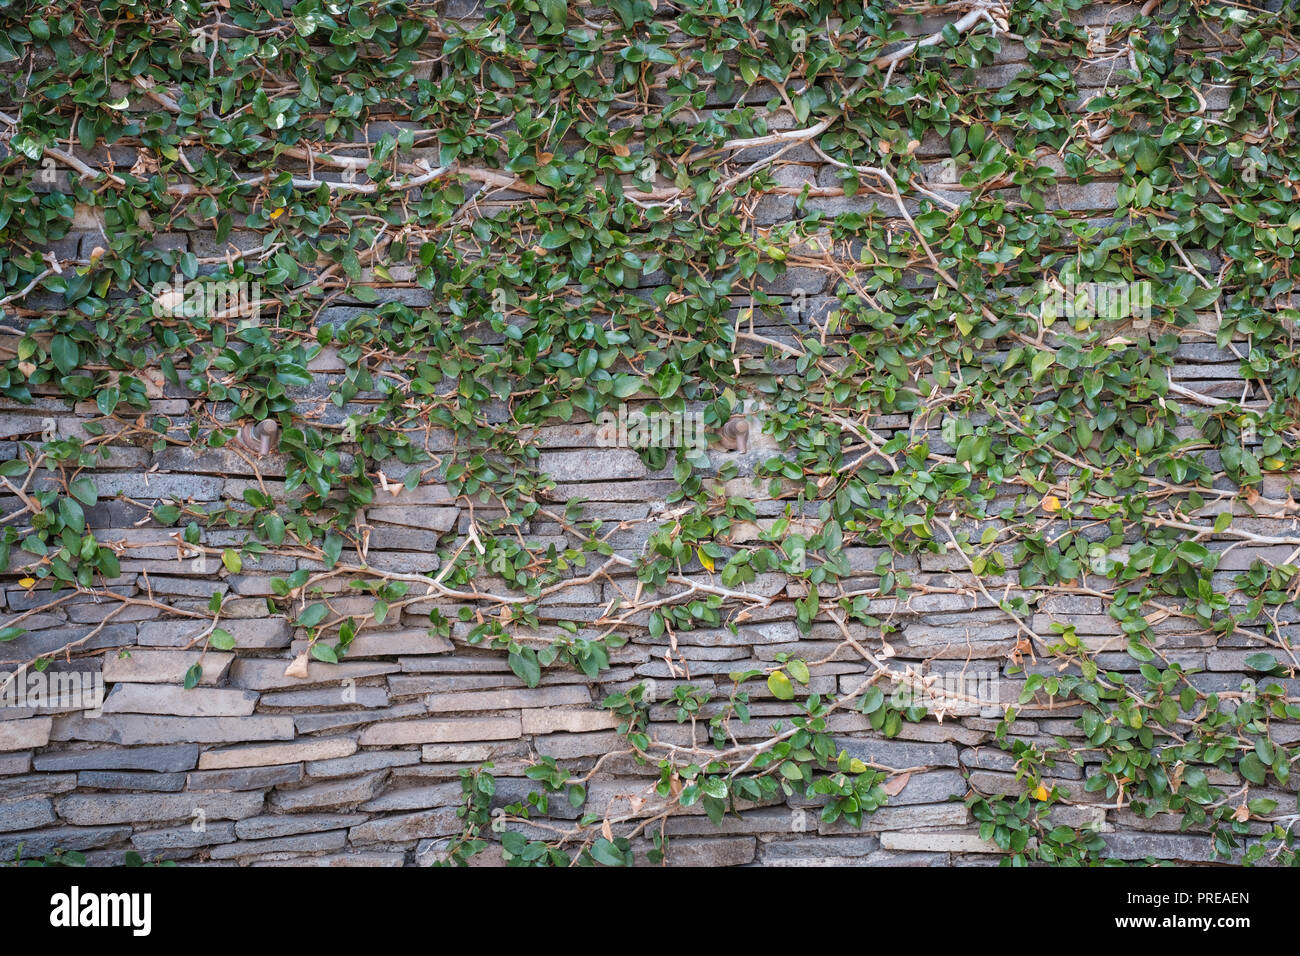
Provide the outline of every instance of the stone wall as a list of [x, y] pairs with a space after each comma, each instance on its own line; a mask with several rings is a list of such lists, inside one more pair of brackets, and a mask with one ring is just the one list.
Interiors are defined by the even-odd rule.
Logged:
[[[284, 460], [176, 443], [160, 450], [120, 442], [92, 472], [100, 502], [87, 510], [87, 524], [120, 552], [121, 575], [110, 587], [145, 601], [124, 607], [92, 594], [20, 583], [17, 570], [0, 578], [0, 627], [16, 622], [26, 633], [0, 645], [0, 670], [69, 647], [48, 672], [100, 675], [107, 694], [101, 715], [58, 707], [0, 709], [0, 856], [82, 851], [91, 864], [121, 864], [125, 853], [202, 865], [413, 865], [430, 863], [459, 831], [460, 770], [492, 761], [501, 805], [535, 788], [523, 772], [542, 754], [583, 775], [605, 757], [588, 787], [587, 811], [615, 816], [655, 796], [656, 769], [631, 760], [600, 701], [609, 693], [652, 678], [651, 736], [681, 744], [707, 741], [707, 721], [680, 720], [672, 689], [688, 684], [727, 691], [729, 673], [768, 666], [785, 652], [812, 661], [810, 689], [827, 694], [852, 690], [870, 671], [865, 661], [843, 649], [835, 625], [820, 621], [804, 636], [794, 624], [797, 583], [766, 573], [743, 589], [768, 599], [749, 606], [735, 634], [722, 627], [679, 632], [672, 647], [650, 635], [640, 614], [599, 680], [553, 668], [531, 689], [512, 673], [502, 652], [465, 643], [470, 624], [456, 622], [448, 639], [427, 631], [431, 607], [451, 616], [470, 603], [432, 594], [360, 633], [343, 663], [310, 662], [305, 677], [285, 674], [306, 645], [289, 614], [267, 614], [272, 578], [321, 564], [274, 554], [231, 571], [215, 554], [197, 558], [149, 509], [175, 500], [242, 507], [248, 488], [283, 493]], [[893, 556], [892, 567], [941, 592], [872, 602], [873, 613], [894, 616], [893, 663], [933, 675], [987, 676], [997, 698], [904, 726], [892, 740], [871, 729], [867, 717], [847, 710], [827, 718], [838, 744], [863, 761], [911, 773], [892, 776], [889, 803], [857, 828], [819, 823], [814, 802], [793, 798], [711, 823], [696, 806], [667, 819], [672, 864], [995, 864], [1002, 851], [983, 839], [961, 799], [969, 792], [1020, 794], [1014, 759], [993, 740], [1004, 706], [1017, 702], [1026, 674], [1055, 666], [1020, 654], [1020, 624], [993, 603], [956, 555]], [[537, 432], [541, 468], [556, 479], [552, 502], [589, 498], [587, 516], [604, 520], [617, 553], [634, 556], [668, 511], [671, 469], [653, 473], [631, 450], [600, 447], [594, 425], [576, 423]], [[403, 488], [404, 468], [390, 473], [394, 488], [364, 512], [370, 567], [427, 575], [466, 538], [475, 517], [439, 483]], [[1209, 861], [1212, 839], [1167, 815], [1147, 820], [1083, 788], [1086, 763], [1057, 765], [1048, 779], [1071, 792], [1054, 821], [1099, 828], [1113, 858]], [[1217, 636], [1176, 615], [1156, 624], [1160, 643], [1203, 690], [1237, 691], [1253, 674], [1243, 660], [1259, 646], [1239, 635]], [[1033, 606], [1030, 625], [1046, 633], [1054, 621], [1069, 622], [1109, 670], [1137, 672], [1101, 599], [1018, 592], [1015, 571], [984, 580], [1000, 599], [1017, 593]], [[97, 409], [37, 394], [32, 404], [0, 402], [0, 460], [20, 456], [22, 444], [58, 436], [83, 436]], [[571, 622], [585, 636], [638, 585], [631, 569], [614, 567], [603, 577], [542, 599], [543, 635]], [[780, 453], [755, 412], [747, 451], [711, 450], [714, 461], [738, 466], [726, 492], [752, 500], [760, 517], [732, 537], [737, 545], [771, 527], [788, 506], [751, 479], [755, 463]], [[1240, 396], [1240, 342], [1218, 347], [1205, 335], [1179, 345], [1173, 381], [1206, 396]], [[790, 343], [794, 298], [808, 296], [803, 328], [835, 304], [824, 270], [794, 268], [768, 287], [793, 307], [783, 318], [756, 317], [756, 334]], [[1039, 699], [1020, 708], [1012, 736], [1049, 745], [1056, 736], [1082, 740], [1077, 708]], [[1296, 528], [1291, 475], [1269, 475], [1261, 493], [1278, 508], [1252, 515], [1239, 503], [1240, 526], [1267, 537]], [[306, 414], [336, 426], [347, 412], [324, 401], [345, 366], [332, 348], [312, 363], [317, 382], [295, 394]], [[160, 244], [197, 255], [206, 268], [260, 238], [237, 228], [224, 243], [207, 231], [166, 233]], [[1056, 207], [1107, 219], [1115, 203], [1115, 182], [1072, 185], [1060, 170]], [[73, 232], [51, 250], [66, 269], [86, 262], [105, 239], [102, 220], [83, 207]], [[835, 185], [834, 172], [807, 146], [789, 151], [776, 169], [781, 185]], [[1219, 564], [1216, 579], [1229, 594], [1232, 576], [1259, 558], [1278, 564], [1291, 560], [1291, 546], [1237, 541]], [[150, 414], [185, 423], [202, 412], [196, 396], [158, 376], [149, 384]], [[794, 708], [756, 686], [750, 725], [731, 724], [738, 740], [758, 740]], [[849, 547], [847, 590], [878, 585], [880, 550]], [[234, 638], [234, 650], [201, 652], [212, 592], [227, 592], [221, 624]], [[1008, 40], [978, 82], [997, 88], [1024, 69], [1020, 44]], [[945, 452], [938, 421], [894, 416], [870, 423], [877, 434], [928, 433], [933, 448]], [[335, 612], [366, 613], [374, 604], [337, 577], [322, 582]], [[530, 544], [568, 546], [573, 540], [558, 523], [536, 518], [520, 527]], [[1089, 95], [1102, 90], [1113, 65], [1082, 60], [1071, 66]], [[879, 197], [811, 198], [807, 208], [832, 214], [867, 209]], [[1097, 24], [1132, 15], [1134, 5], [1093, 4], [1076, 14], [1080, 23]], [[131, 166], [135, 150], [125, 144], [80, 155], [92, 166]], [[757, 203], [757, 223], [783, 222], [795, 198], [772, 194]], [[369, 307], [342, 297], [321, 312], [321, 323], [343, 322]], [[218, 549], [243, 543], [245, 531], [208, 530], [200, 543]], [[415, 306], [433, 305], [432, 295], [414, 286], [383, 292]], [[948, 147], [930, 136], [918, 148], [938, 168]], [[1210, 116], [1225, 108], [1228, 90], [1202, 90]], [[1300, 741], [1300, 725], [1274, 725], [1274, 742]], [[58, 298], [34, 292], [27, 309], [58, 309]], [[956, 19], [955, 15], [912, 24], [918, 37]], [[580, 813], [555, 798], [551, 816], [576, 820]], [[435, 452], [451, 446], [435, 429], [421, 439]], [[203, 677], [191, 690], [181, 684], [199, 661]], [[696, 564], [688, 580], [707, 585], [715, 579]], [[763, 344], [739, 344], [740, 356], [762, 356]], [[1258, 787], [1287, 807], [1296, 795]], [[0, 491], [0, 510], [13, 511], [18, 498]], [[790, 115], [776, 113], [774, 128], [793, 128]], [[1290, 696], [1300, 695], [1300, 680], [1282, 680]], [[502, 581], [475, 581], [483, 591], [501, 590]], [[125, 89], [137, 111], [153, 107]], [[495, 846], [478, 859], [500, 860]], [[230, 409], [206, 408], [224, 421]]]

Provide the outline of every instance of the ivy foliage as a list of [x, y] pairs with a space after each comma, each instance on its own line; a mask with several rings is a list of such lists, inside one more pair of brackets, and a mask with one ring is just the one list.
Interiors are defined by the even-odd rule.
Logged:
[[[0, 394], [23, 404], [54, 397], [95, 407], [83, 433], [32, 438], [0, 474], [23, 508], [4, 525], [3, 570], [95, 591], [120, 576], [120, 553], [86, 524], [100, 493], [90, 475], [113, 445], [227, 447], [241, 424], [274, 418], [288, 463], [283, 497], [254, 489], [233, 505], [159, 502], [150, 517], [200, 554], [209, 528], [241, 528], [244, 544], [214, 550], [230, 574], [267, 553], [317, 558], [325, 570], [276, 578], [270, 607], [308, 630], [318, 660], [345, 658], [352, 637], [435, 588], [454, 604], [431, 613], [430, 630], [501, 648], [526, 683], [564, 665], [597, 679], [632, 632], [666, 643], [691, 628], [735, 626], [760, 605], [748, 586], [769, 572], [792, 579], [798, 628], [833, 627], [869, 666], [867, 681], [847, 696], [812, 691], [817, 662], [789, 659], [736, 675], [724, 696], [677, 684], [667, 705], [682, 722], [707, 722], [707, 748], [667, 751], [653, 738], [639, 685], [607, 698], [634, 755], [660, 767], [659, 794], [670, 808], [701, 804], [715, 820], [736, 808], [797, 795], [855, 823], [886, 800], [894, 768], [869, 767], [836, 748], [828, 720], [854, 710], [888, 736], [925, 711], [889, 705], [891, 607], [919, 594], [963, 593], [1001, 609], [1018, 627], [1008, 672], [1023, 681], [1000, 729], [1024, 793], [967, 795], [974, 819], [1012, 862], [1096, 863], [1107, 848], [1084, 824], [1053, 823], [1059, 805], [1094, 800], [1211, 829], [1220, 854], [1294, 861], [1296, 735], [1296, 661], [1290, 636], [1298, 589], [1293, 536], [1257, 530], [1251, 516], [1295, 513], [1282, 479], [1295, 471], [1299, 377], [1292, 302], [1300, 156], [1289, 135], [1299, 106], [1294, 9], [1157, 0], [1103, 21], [1078, 0], [978, 0], [945, 6], [777, 0], [612, 0], [601, 9], [566, 0], [493, 1], [471, 18], [423, 1], [2, 2], [0, 52], [5, 147], [0, 166], [0, 280], [4, 318]], [[738, 468], [704, 452], [642, 451], [676, 486], [643, 548], [620, 549], [578, 501], [558, 503], [535, 441], [538, 428], [592, 420], [630, 400], [669, 412], [699, 411], [710, 434], [754, 402], [773, 452], [753, 465], [753, 495], [734, 492]], [[368, 568], [357, 520], [390, 483], [435, 484], [486, 514], [414, 575]], [[631, 862], [636, 836], [667, 842], [648, 820], [589, 817], [560, 839], [501, 839], [511, 863]], [[628, 569], [642, 586], [600, 623], [538, 642], [541, 600], [582, 577]], [[1159, 635], [1171, 620], [1206, 646], [1249, 647], [1252, 685], [1215, 690], [1186, 670]], [[263, 302], [257, 322], [239, 308], [160, 309], [159, 283], [255, 283]], [[1175, 379], [1175, 362], [1208, 349], [1234, 355], [1242, 388], [1210, 394]], [[449, 857], [462, 862], [485, 845], [491, 773], [466, 771], [466, 832]], [[1067, 613], [1035, 625], [1049, 597], [1096, 601], [1119, 636], [1103, 645], [1079, 636]], [[1018, 708], [1064, 707], [1084, 738], [1025, 743], [1011, 730]], [[1150, 319], [1090, 313], [1081, 288], [1150, 288]], [[735, 741], [755, 693], [790, 703], [791, 715], [760, 745]], [[369, 616], [337, 615], [317, 596], [322, 576], [343, 575], [375, 604]], [[586, 786], [544, 761], [541, 791], [512, 817], [541, 815], [552, 792], [582, 805]], [[788, 507], [756, 540], [734, 541], [762, 493]], [[533, 519], [561, 524], [570, 544], [536, 546], [519, 530]], [[159, 388], [197, 403], [185, 421], [150, 412]], [[913, 555], [950, 559], [957, 584], [916, 576]], [[1219, 570], [1227, 546], [1266, 549], [1242, 572]], [[1072, 794], [1050, 777], [1058, 760], [1089, 767]], [[214, 597], [209, 647], [232, 647]], [[878, 549], [869, 578], [849, 566], [854, 548]], [[211, 238], [181, 251], [163, 239], [176, 232]], [[834, 301], [804, 308], [812, 276]], [[90, 222], [101, 238], [58, 252]], [[324, 378], [314, 368], [333, 355], [341, 372]]]

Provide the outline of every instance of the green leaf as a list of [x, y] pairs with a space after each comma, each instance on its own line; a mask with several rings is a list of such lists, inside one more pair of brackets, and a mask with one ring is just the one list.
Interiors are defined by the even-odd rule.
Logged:
[[783, 671], [777, 670], [768, 677], [767, 685], [772, 694], [779, 700], [792, 700], [795, 694], [793, 686], [790, 680]]
[[1251, 752], [1242, 757], [1239, 766], [1242, 776], [1253, 784], [1264, 785], [1267, 774], [1267, 767], [1263, 764], [1255, 753]]
[[508, 663], [514, 673], [529, 687], [536, 687], [540, 681], [541, 673], [541, 667], [536, 653], [532, 648], [523, 647], [508, 654]]
[[590, 851], [593, 859], [602, 865], [615, 867], [624, 866], [626, 862], [623, 855], [613, 843], [601, 836], [593, 844]]
[[69, 484], [69, 492], [79, 501], [87, 507], [94, 507], [98, 501], [97, 485], [91, 477], [82, 476], [72, 480]]
[[298, 620], [297, 624], [302, 627], [314, 627], [324, 620], [328, 612], [328, 608], [322, 603], [314, 603], [305, 608]]
[[542, 13], [553, 27], [563, 27], [567, 20], [567, 0], [539, 0]]
[[311, 656], [319, 661], [327, 663], [338, 663], [338, 658], [335, 649], [331, 646], [322, 642], [316, 642], [311, 645]]
[[68, 375], [80, 365], [80, 351], [78, 345], [68, 336], [61, 334], [56, 334], [51, 341], [50, 352], [52, 360], [61, 373]]
[[1267, 672], [1272, 670], [1278, 666], [1278, 662], [1270, 653], [1260, 652], [1249, 655], [1245, 658], [1245, 664], [1253, 670]]

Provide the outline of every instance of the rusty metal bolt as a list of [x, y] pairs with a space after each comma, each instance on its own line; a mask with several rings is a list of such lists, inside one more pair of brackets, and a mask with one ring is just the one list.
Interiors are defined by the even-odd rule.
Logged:
[[242, 427], [239, 434], [239, 441], [250, 450], [264, 457], [277, 450], [280, 430], [279, 423], [272, 419], [268, 419], [255, 424], [247, 424]]
[[747, 442], [749, 430], [749, 424], [743, 417], [733, 417], [724, 424], [720, 432], [722, 444], [724, 448], [742, 453], [747, 452]]

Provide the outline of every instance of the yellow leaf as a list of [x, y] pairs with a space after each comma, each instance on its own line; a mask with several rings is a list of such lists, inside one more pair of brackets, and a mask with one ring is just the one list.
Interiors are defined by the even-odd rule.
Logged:
[[1053, 495], [1045, 495], [1041, 502], [1041, 508], [1045, 511], [1052, 513], [1060, 511], [1061, 507], [1060, 499]]
[[1032, 796], [1039, 801], [1046, 801], [1049, 797], [1049, 792], [1042, 784], [1033, 791]]
[[715, 564], [713, 558], [704, 552], [703, 548], [697, 548], [697, 555], [702, 566], [711, 573], [715, 570]]
[[272, 211], [269, 216], [270, 220], [274, 220], [280, 217], [285, 211], [283, 207], [281, 207]]
[[18, 582], [21, 587], [26, 588], [31, 588], [35, 585], [36, 581], [33, 577], [24, 577]]

